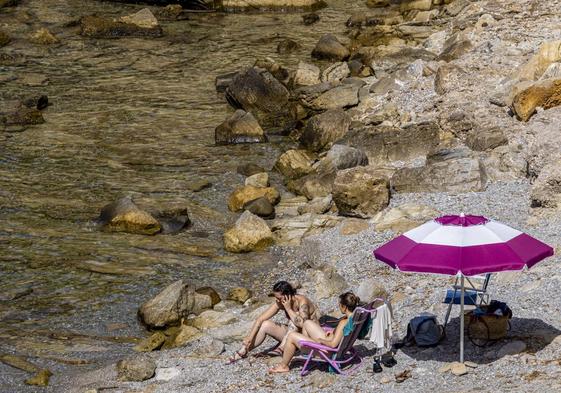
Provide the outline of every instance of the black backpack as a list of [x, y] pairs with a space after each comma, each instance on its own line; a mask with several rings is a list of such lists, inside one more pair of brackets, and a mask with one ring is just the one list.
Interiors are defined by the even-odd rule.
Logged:
[[435, 315], [426, 314], [426, 315], [417, 316], [410, 321], [407, 328], [407, 335], [403, 341], [403, 345], [411, 346], [411, 345], [415, 344], [420, 347], [433, 347], [438, 345], [445, 336], [445, 331], [443, 326], [439, 324]]

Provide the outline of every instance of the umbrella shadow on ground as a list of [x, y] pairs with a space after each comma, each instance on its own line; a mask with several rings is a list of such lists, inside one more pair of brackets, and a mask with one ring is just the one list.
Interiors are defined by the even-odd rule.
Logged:
[[[476, 346], [471, 342], [466, 333], [464, 343], [465, 347], [465, 360], [474, 362], [478, 364], [489, 364], [507, 355], [512, 354], [509, 350], [517, 352], [535, 353], [547, 347], [555, 338], [561, 334], [561, 330], [554, 327], [537, 318], [519, 318], [515, 317], [510, 320], [510, 330], [505, 338], [495, 341], [490, 341], [483, 347]], [[436, 347], [426, 348], [420, 348], [414, 345], [409, 347], [405, 346], [398, 349], [408, 356], [417, 360], [448, 362], [459, 361], [460, 351], [460, 322], [458, 317], [451, 319], [446, 329], [446, 336]], [[478, 341], [479, 345], [484, 342]]]

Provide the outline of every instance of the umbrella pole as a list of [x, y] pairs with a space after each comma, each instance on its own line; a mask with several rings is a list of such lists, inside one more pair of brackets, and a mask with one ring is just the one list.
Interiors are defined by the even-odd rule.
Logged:
[[463, 363], [464, 361], [464, 291], [465, 293], [464, 286], [464, 276], [461, 272], [461, 292], [460, 303], [461, 307], [460, 316], [460, 362]]

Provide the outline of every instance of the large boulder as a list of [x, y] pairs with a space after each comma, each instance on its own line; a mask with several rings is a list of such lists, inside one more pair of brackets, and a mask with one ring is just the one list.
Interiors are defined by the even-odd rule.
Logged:
[[350, 75], [350, 70], [348, 64], [345, 62], [339, 62], [333, 64], [327, 68], [322, 72], [321, 79], [322, 82], [329, 82], [340, 81], [346, 78]]
[[512, 107], [513, 112], [516, 114], [517, 118], [523, 121], [528, 121], [533, 114], [536, 113], [537, 108], [549, 109], [561, 105], [561, 79], [547, 79], [535, 83], [525, 89], [514, 96]]
[[368, 158], [362, 150], [352, 147], [338, 144], [334, 144], [330, 149], [325, 156], [319, 163], [316, 171], [326, 173], [328, 172], [351, 168], [358, 166], [365, 166], [369, 164]]
[[107, 230], [118, 232], [125, 232], [139, 234], [153, 235], [160, 232], [162, 228], [159, 221], [146, 211], [140, 209], [133, 201], [131, 197], [127, 196], [103, 207], [98, 220]]
[[263, 130], [253, 115], [250, 113], [240, 109], [233, 114], [215, 129], [215, 143], [218, 145], [245, 143], [255, 143], [266, 142], [267, 140]]
[[177, 333], [173, 339], [171, 347], [181, 347], [193, 341], [198, 339], [203, 336], [200, 330], [195, 327], [187, 325], [181, 325]]
[[369, 164], [382, 164], [393, 161], [404, 161], [427, 155], [436, 148], [439, 142], [440, 127], [436, 122], [430, 121], [413, 123], [400, 127], [386, 126], [382, 125], [374, 127], [370, 127], [351, 129], [344, 138], [343, 137], [341, 142], [357, 148], [359, 148], [367, 154]]
[[442, 150], [428, 157], [424, 167], [404, 168], [396, 171], [391, 180], [392, 188], [397, 192], [462, 192], [481, 191], [485, 189], [487, 178], [483, 165], [477, 158], [472, 156], [464, 151], [458, 151]]
[[307, 175], [313, 171], [312, 165], [316, 159], [315, 155], [305, 150], [298, 150], [292, 149], [285, 152], [280, 156], [275, 164], [275, 168], [285, 177], [289, 179], [295, 179]]
[[342, 110], [338, 109], [333, 109], [312, 117], [308, 122], [300, 138], [301, 145], [306, 149], [316, 152], [329, 149], [332, 145], [344, 136], [348, 132], [351, 121], [350, 116]]
[[466, 140], [466, 145], [475, 151], [482, 151], [491, 150], [497, 147], [507, 144], [508, 140], [501, 128], [497, 127], [487, 127], [483, 128], [479, 127], [471, 130], [468, 134]]
[[208, 330], [208, 329], [227, 325], [238, 322], [238, 317], [234, 314], [230, 312], [220, 312], [213, 310], [207, 310], [202, 313], [196, 317], [188, 321], [189, 325], [194, 327], [200, 330]]
[[289, 93], [285, 86], [282, 84], [269, 72], [259, 68], [253, 67], [236, 75], [230, 84], [226, 89], [226, 97], [231, 105], [236, 108], [240, 108], [252, 113], [264, 126], [284, 126], [289, 121], [293, 120], [293, 115], [289, 103]]
[[[116, 21], [109, 18], [105, 18], [96, 16], [87, 16], [80, 19], [80, 34], [84, 36], [96, 38], [109, 38], [132, 37], [159, 37], [163, 35], [162, 27], [158, 25], [151, 27], [144, 27], [148, 24], [139, 21], [140, 25], [121, 21]], [[133, 20], [132, 15], [130, 20]]]
[[228, 207], [230, 211], [235, 212], [241, 211], [245, 205], [249, 202], [259, 198], [264, 197], [268, 199], [270, 203], [274, 205], [277, 204], [280, 199], [280, 193], [273, 187], [256, 187], [249, 185], [235, 189], [228, 199]]
[[330, 210], [333, 206], [333, 200], [331, 195], [323, 197], [318, 197], [314, 198], [307, 203], [297, 208], [297, 212], [302, 215], [308, 213], [317, 214], [321, 214], [325, 213]]
[[270, 246], [273, 242], [273, 235], [267, 223], [261, 218], [246, 210], [236, 222], [234, 227], [225, 232], [224, 237], [224, 246], [227, 251], [238, 253], [258, 250], [262, 250]]
[[143, 356], [137, 356], [124, 359], [118, 362], [116, 365], [119, 381], [125, 381], [140, 382], [151, 378], [155, 375], [156, 364], [153, 359]]
[[541, 171], [532, 187], [531, 198], [531, 206], [534, 207], [557, 208], [561, 207], [561, 159], [558, 160], [546, 165]]
[[152, 328], [159, 328], [179, 323], [178, 322], [183, 318], [188, 316], [194, 308], [195, 304], [195, 292], [193, 288], [182, 280], [178, 280], [165, 288], [158, 295], [141, 305], [138, 312], [138, 316], [143, 323]]
[[350, 55], [350, 51], [332, 34], [327, 34], [322, 36], [316, 45], [312, 52], [312, 57], [319, 59], [323, 59], [337, 61], [343, 61], [347, 59]]
[[287, 182], [287, 187], [290, 191], [299, 195], [302, 195], [311, 200], [317, 197], [325, 197], [332, 193], [333, 184], [335, 177], [335, 172], [321, 173], [312, 172], [313, 173], [291, 181]]
[[361, 166], [344, 170], [338, 172], [333, 185], [333, 199], [338, 209], [340, 215], [350, 216], [364, 218], [372, 217], [388, 205], [390, 196], [389, 189], [389, 180], [384, 172], [373, 166]]

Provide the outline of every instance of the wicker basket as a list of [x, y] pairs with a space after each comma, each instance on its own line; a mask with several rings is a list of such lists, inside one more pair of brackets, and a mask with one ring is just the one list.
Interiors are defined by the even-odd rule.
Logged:
[[465, 327], [468, 331], [471, 338], [478, 339], [496, 340], [501, 339], [507, 336], [509, 319], [508, 316], [500, 316], [492, 314], [474, 315], [473, 310], [465, 311], [464, 320]]

